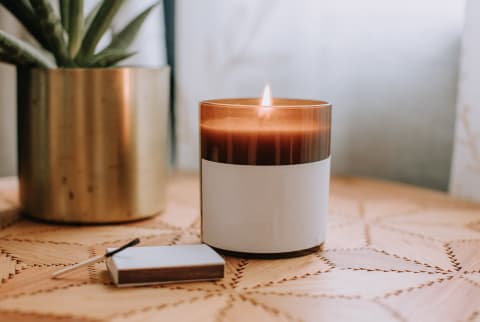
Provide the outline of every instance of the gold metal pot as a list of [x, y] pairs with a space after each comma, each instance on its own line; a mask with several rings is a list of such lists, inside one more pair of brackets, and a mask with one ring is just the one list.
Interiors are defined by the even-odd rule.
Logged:
[[140, 68], [84, 69], [44, 69], [18, 70], [18, 118], [20, 197], [23, 211], [30, 216], [46, 220], [75, 223], [106, 223], [130, 221], [155, 215], [164, 210], [168, 162], [169, 67], [158, 69]]

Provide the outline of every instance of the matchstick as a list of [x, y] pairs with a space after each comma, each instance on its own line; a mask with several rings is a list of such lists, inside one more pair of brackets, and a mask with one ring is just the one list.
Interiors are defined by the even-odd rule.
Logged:
[[128, 248], [138, 244], [141, 241], [137, 238], [128, 243], [112, 251], [105, 253], [107, 254], [97, 256], [86, 260], [68, 267], [64, 268], [53, 273], [52, 274], [51, 278], [56, 278], [67, 273], [71, 272], [83, 267], [99, 262], [107, 258], [112, 256], [117, 253]]

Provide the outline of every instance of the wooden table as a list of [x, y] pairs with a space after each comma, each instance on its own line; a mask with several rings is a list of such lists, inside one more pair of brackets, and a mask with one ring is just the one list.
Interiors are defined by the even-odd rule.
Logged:
[[221, 281], [121, 289], [112, 286], [103, 262], [59, 280], [48, 279], [52, 271], [103, 252], [106, 247], [118, 245], [134, 237], [140, 237], [145, 245], [161, 245], [199, 242], [199, 222], [198, 179], [194, 176], [176, 176], [170, 183], [168, 209], [162, 215], [152, 219], [130, 224], [101, 226], [68, 226], [35, 222], [19, 217], [17, 209], [17, 182], [14, 178], [0, 179], [0, 321], [284, 321], [480, 321], [480, 205], [452, 199], [445, 194], [404, 185], [347, 177], [333, 178], [327, 241], [323, 251], [303, 257], [280, 260], [254, 260], [227, 258], [226, 277]]

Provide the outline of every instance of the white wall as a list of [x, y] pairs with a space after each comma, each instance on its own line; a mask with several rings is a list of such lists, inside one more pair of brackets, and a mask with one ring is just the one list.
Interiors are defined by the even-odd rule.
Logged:
[[455, 144], [452, 166], [450, 189], [453, 195], [472, 200], [480, 201], [480, 1], [476, 0], [468, 0], [465, 28], [461, 57], [461, 62], [458, 99]]
[[198, 101], [206, 98], [249, 96], [258, 96], [265, 82], [270, 81], [275, 96], [326, 99], [334, 104], [332, 154], [334, 172], [383, 177], [443, 189], [447, 188], [453, 139], [459, 46], [463, 20], [463, 0], [361, 0], [228, 0], [178, 0], [176, 11], [176, 90], [178, 161], [180, 169], [195, 169], [198, 164]]
[[[17, 167], [16, 148], [16, 98], [16, 72], [14, 67], [6, 64], [0, 63], [0, 177], [4, 176], [13, 175], [16, 171]], [[18, 24], [13, 16], [2, 7], [0, 5], [0, 29], [16, 35], [18, 37], [24, 39], [28, 37], [26, 31]]]

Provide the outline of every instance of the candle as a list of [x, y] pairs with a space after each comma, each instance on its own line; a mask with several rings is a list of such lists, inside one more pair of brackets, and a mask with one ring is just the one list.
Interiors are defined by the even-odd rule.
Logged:
[[283, 256], [294, 255], [318, 248], [324, 240], [327, 209], [330, 162], [330, 138], [331, 104], [322, 101], [291, 99], [271, 99], [268, 86], [262, 99], [224, 99], [204, 101], [200, 104], [202, 199], [202, 238], [204, 242], [220, 250], [236, 253], [245, 253], [262, 256]]

